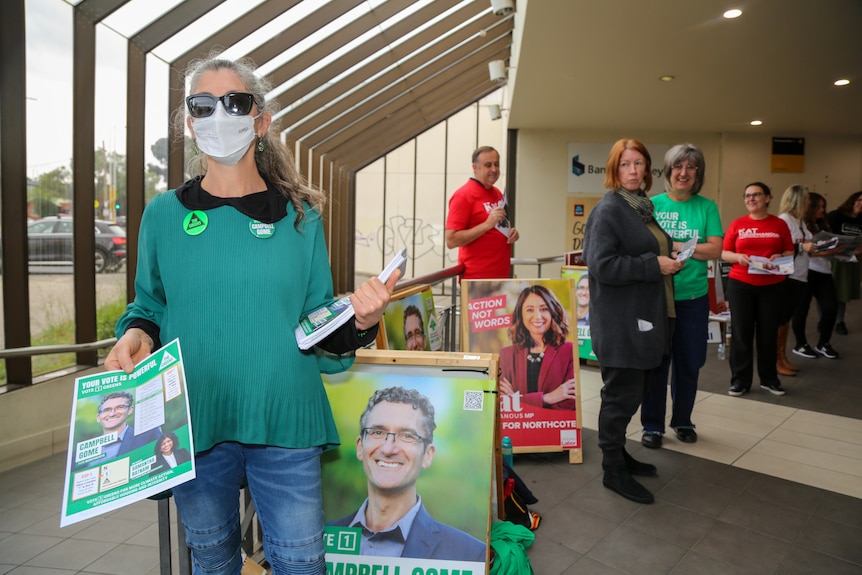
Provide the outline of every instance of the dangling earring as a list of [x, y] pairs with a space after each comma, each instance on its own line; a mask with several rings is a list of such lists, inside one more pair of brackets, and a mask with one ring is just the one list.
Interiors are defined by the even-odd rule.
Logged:
[[195, 140], [193, 140], [193, 153], [196, 155], [200, 153]]
[[259, 140], [257, 147], [258, 152], [260, 153], [264, 152], [265, 148], [265, 145], [263, 137], [260, 137]]

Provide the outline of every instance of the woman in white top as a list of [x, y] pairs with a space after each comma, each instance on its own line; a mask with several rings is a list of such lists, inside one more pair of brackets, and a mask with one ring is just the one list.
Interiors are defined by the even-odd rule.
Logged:
[[[792, 328], [796, 341], [793, 353], [809, 358], [813, 352], [831, 359], [837, 358], [838, 354], [832, 347], [830, 342], [836, 320], [838, 304], [835, 285], [832, 274], [831, 255], [844, 250], [841, 247], [831, 250], [810, 252], [807, 287], [800, 300], [796, 302], [792, 323]], [[813, 235], [821, 231], [831, 232], [826, 216], [827, 202], [822, 195], [812, 192], [809, 195], [809, 206], [803, 218], [804, 225]], [[812, 297], [817, 300], [820, 316], [817, 324], [818, 336], [817, 344], [813, 350], [808, 343], [805, 331], [810, 304]]]
[[[785, 284], [786, 302], [778, 332], [777, 358], [776, 367], [780, 375], [795, 376], [798, 368], [786, 359], [786, 346], [791, 319], [794, 311], [807, 290], [809, 262], [809, 254], [813, 246], [811, 241], [812, 235], [805, 225], [803, 219], [809, 203], [809, 194], [806, 186], [794, 185], [787, 188], [781, 198], [778, 217], [787, 223], [794, 245], [794, 270]], [[817, 354], [804, 355], [795, 350], [795, 354], [815, 359]]]

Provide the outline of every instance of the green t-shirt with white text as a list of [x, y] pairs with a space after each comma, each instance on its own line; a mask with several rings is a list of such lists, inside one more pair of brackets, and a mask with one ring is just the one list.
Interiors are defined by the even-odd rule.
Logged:
[[[651, 198], [655, 209], [655, 219], [665, 232], [676, 242], [685, 242], [693, 237], [696, 230], [698, 237], [698, 243], [705, 243], [708, 236], [723, 237], [723, 232], [717, 206], [713, 201], [698, 195], [693, 195], [685, 202], [674, 201], [666, 192]], [[708, 291], [708, 282], [707, 261], [690, 258], [674, 278], [675, 300], [688, 300], [705, 296]]]

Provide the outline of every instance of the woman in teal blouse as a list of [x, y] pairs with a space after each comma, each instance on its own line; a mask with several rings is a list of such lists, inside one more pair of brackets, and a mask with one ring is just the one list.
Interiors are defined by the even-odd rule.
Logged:
[[[200, 152], [191, 163], [198, 176], [175, 190], [157, 196], [148, 205], [141, 224], [134, 299], [117, 324], [118, 342], [105, 361], [106, 368], [127, 370], [162, 343], [179, 338], [184, 355], [195, 452], [196, 479], [173, 488], [196, 573], [237, 574], [241, 568], [238, 489], [246, 482], [264, 530], [264, 549], [273, 574], [324, 573], [323, 519], [319, 455], [339, 442], [320, 374], [320, 353], [299, 351], [294, 333], [301, 316], [334, 298], [322, 220], [323, 194], [305, 185], [272, 124], [275, 107], [264, 99], [270, 88], [246, 63], [211, 58], [194, 64], [189, 74], [190, 95], [177, 117], [186, 123]], [[356, 318], [318, 345], [328, 352], [344, 355], [374, 340], [378, 323], [399, 274], [393, 274], [385, 285], [373, 277], [350, 296]], [[351, 363], [346, 355], [342, 367]]]

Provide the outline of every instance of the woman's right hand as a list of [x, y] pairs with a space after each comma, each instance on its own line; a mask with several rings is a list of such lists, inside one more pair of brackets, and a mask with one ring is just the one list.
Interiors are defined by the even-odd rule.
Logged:
[[723, 249], [721, 259], [729, 263], [734, 263], [738, 264], [743, 267], [748, 267], [750, 263], [749, 257], [746, 254], [738, 253], [726, 250]]
[[121, 369], [127, 373], [131, 373], [134, 369], [134, 366], [151, 353], [154, 342], [144, 331], [138, 328], [131, 328], [119, 339], [106, 358], [104, 365], [107, 370], [112, 371]]

